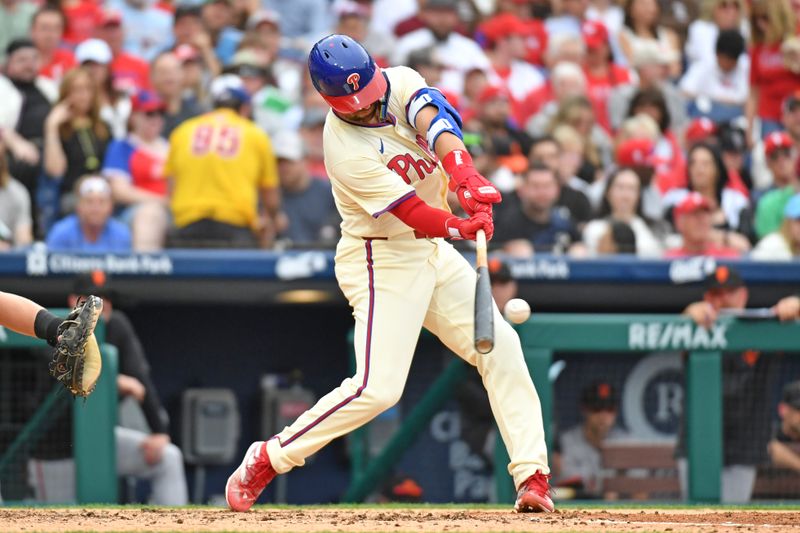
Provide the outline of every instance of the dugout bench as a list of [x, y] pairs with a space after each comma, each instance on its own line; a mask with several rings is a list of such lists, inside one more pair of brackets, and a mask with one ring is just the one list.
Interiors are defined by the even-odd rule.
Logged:
[[[118, 503], [118, 480], [116, 468], [116, 452], [114, 431], [117, 421], [118, 394], [117, 389], [118, 360], [116, 347], [105, 343], [105, 325], [102, 317], [98, 322], [95, 331], [102, 358], [102, 372], [95, 389], [88, 398], [72, 400], [64, 386], [54, 380], [52, 389], [0, 456], [0, 477], [12, 464], [25, 446], [33, 446], [47, 430], [51, 421], [50, 412], [63, 395], [72, 403], [73, 417], [73, 441], [77, 503]], [[51, 349], [44, 340], [25, 336], [0, 327], [0, 348]], [[64, 309], [50, 310], [58, 316], [66, 316], [69, 311]], [[48, 368], [42, 365], [41, 372], [47, 374]], [[5, 501], [6, 505], [17, 503], [12, 501]]]
[[[723, 452], [722, 419], [722, 353], [755, 350], [766, 352], [800, 352], [800, 322], [780, 323], [776, 320], [752, 321], [723, 317], [708, 331], [677, 315], [534, 314], [527, 322], [516, 327], [520, 337], [525, 358], [540, 398], [548, 448], [552, 449], [552, 419], [553, 391], [548, 375], [555, 352], [594, 353], [645, 353], [657, 351], [688, 352], [686, 368], [686, 439], [689, 468], [689, 499], [693, 502], [716, 503], [720, 501]], [[366, 454], [366, 425], [350, 435], [351, 481], [342, 501], [362, 502], [389, 472], [436, 412], [444, 406], [465, 374], [467, 364], [455, 356], [405, 418], [400, 427], [377, 456], [371, 459]], [[499, 502], [514, 502], [515, 492], [506, 468], [509, 460], [501, 439], [495, 452], [495, 480]], [[352, 330], [350, 335], [352, 361]]]

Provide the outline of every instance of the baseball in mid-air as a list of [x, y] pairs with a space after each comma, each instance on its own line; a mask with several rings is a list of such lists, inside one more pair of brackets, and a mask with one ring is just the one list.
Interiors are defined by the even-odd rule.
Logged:
[[504, 309], [504, 315], [507, 320], [515, 324], [519, 324], [527, 321], [531, 314], [531, 309], [528, 303], [524, 300], [515, 297], [507, 302]]

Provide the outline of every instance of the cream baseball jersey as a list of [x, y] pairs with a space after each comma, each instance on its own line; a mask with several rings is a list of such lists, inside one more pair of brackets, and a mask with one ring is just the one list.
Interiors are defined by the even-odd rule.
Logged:
[[364, 126], [348, 122], [329, 111], [324, 130], [324, 151], [326, 168], [332, 184], [332, 190], [337, 208], [342, 218], [342, 232], [353, 236], [392, 237], [412, 231], [409, 226], [387, 212], [414, 193], [430, 206], [450, 211], [446, 201], [447, 179], [435, 154], [428, 147], [426, 139], [407, 121], [406, 113], [407, 105], [415, 93], [427, 85], [417, 72], [406, 66], [382, 69], [388, 79], [389, 93], [386, 121], [380, 124]]

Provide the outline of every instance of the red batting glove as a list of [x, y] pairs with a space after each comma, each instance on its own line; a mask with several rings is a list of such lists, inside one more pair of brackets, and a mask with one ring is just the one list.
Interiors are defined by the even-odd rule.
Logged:
[[453, 150], [446, 156], [442, 162], [444, 168], [450, 177], [449, 187], [451, 191], [456, 192], [459, 187], [464, 187], [475, 201], [486, 204], [500, 203], [502, 199], [501, 195], [491, 182], [477, 172], [473, 165], [472, 159], [468, 152], [464, 150]]
[[[455, 239], [476, 240], [476, 235], [478, 230], [483, 229], [485, 233], [487, 241], [491, 239], [494, 229], [492, 218], [488, 213], [482, 212], [477, 212], [476, 214], [467, 219], [455, 217], [449, 219], [446, 223], [447, 228], [453, 238]], [[457, 232], [459, 236], [454, 235]]]
[[490, 215], [492, 214], [492, 204], [480, 202], [474, 199], [468, 189], [462, 186], [458, 186], [455, 191], [461, 206], [468, 216], [472, 216], [478, 212], [484, 212]]

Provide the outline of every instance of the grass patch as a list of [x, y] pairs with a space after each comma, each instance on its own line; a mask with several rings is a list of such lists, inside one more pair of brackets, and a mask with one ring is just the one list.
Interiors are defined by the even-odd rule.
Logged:
[[[758, 502], [742, 505], [725, 505], [708, 503], [626, 501], [569, 500], [556, 502], [556, 508], [564, 510], [608, 510], [623, 509], [646, 510], [696, 510], [700, 509], [744, 511], [772, 510], [787, 511], [800, 511], [800, 501], [772, 501]], [[448, 510], [485, 510], [490, 511], [511, 510], [512, 504], [455, 503], [369, 503], [365, 504], [343, 503], [328, 504], [291, 505], [287, 504], [257, 504], [252, 509], [258, 511], [281, 510], [303, 511], [310, 510]], [[65, 509], [78, 510], [82, 509], [137, 510], [159, 512], [163, 511], [196, 510], [201, 511], [226, 509], [220, 506], [196, 505], [178, 506], [180, 507], [129, 504], [125, 505], [111, 504], [80, 504], [72, 505], [36, 504], [17, 502], [5, 502], [0, 509], [30, 508], [51, 509]]]

